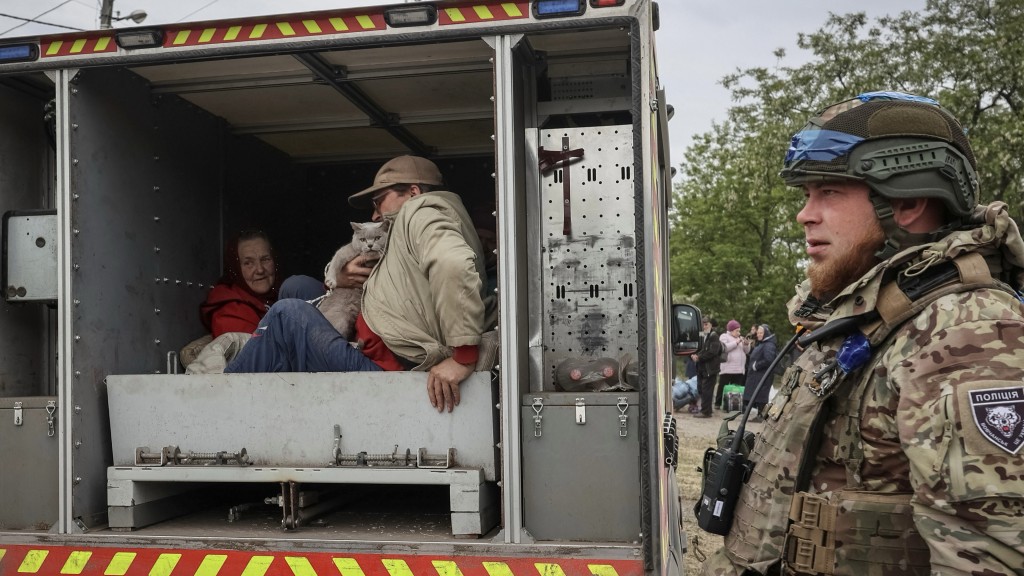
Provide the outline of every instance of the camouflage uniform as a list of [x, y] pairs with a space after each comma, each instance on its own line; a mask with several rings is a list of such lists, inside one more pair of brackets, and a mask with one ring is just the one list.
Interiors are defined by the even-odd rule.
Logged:
[[[813, 329], [831, 321], [889, 307], [893, 270], [921, 271], [955, 261], [961, 277], [978, 284], [965, 287], [963, 279], [920, 299], [921, 305], [905, 307], [903, 317], [860, 328], [872, 341], [871, 359], [819, 396], [812, 393], [814, 371], [835, 355], [846, 335], [824, 339], [809, 347], [787, 372], [751, 457], [756, 467], [741, 493], [726, 545], [706, 561], [703, 574], [783, 573], [866, 574], [1024, 574], [1024, 303], [1002, 282], [1024, 286], [1024, 242], [1002, 203], [977, 208], [970, 220], [974, 228], [955, 232], [932, 244], [907, 248], [870, 271], [808, 317], [806, 281], [790, 304], [791, 319]], [[806, 492], [793, 494], [814, 417], [820, 412], [825, 419]]]

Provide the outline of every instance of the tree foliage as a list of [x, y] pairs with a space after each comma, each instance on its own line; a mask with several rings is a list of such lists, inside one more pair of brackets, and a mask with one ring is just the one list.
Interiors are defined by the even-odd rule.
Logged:
[[982, 202], [1005, 201], [1019, 222], [1024, 189], [1024, 40], [1024, 3], [1019, 0], [929, 0], [924, 10], [870, 19], [864, 12], [830, 16], [818, 31], [797, 36], [797, 47], [812, 53], [808, 63], [785, 67], [786, 54], [778, 49], [776, 67], [739, 70], [721, 80], [734, 99], [726, 119], [694, 140], [681, 163], [681, 181], [676, 185], [671, 237], [673, 290], [676, 301], [690, 301], [719, 319], [737, 318], [745, 327], [754, 322], [767, 322], [778, 329], [787, 324], [785, 306], [805, 267], [803, 233], [795, 219], [804, 199], [799, 191], [786, 187], [777, 175], [791, 136], [815, 113], [830, 104], [872, 90], [896, 90], [935, 98], [961, 121], [970, 138], [978, 163]]

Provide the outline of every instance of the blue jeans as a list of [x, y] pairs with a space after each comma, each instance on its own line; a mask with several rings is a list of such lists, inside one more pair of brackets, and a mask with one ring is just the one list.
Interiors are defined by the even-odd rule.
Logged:
[[314, 278], [304, 275], [293, 275], [285, 279], [280, 288], [278, 298], [281, 299], [290, 299], [295, 298], [303, 300], [312, 300], [324, 295], [326, 291], [323, 282]]
[[380, 367], [364, 355], [337, 332], [318, 309], [301, 299], [284, 299], [275, 303], [260, 322], [251, 339], [225, 369], [225, 373], [306, 372], [338, 372], [381, 371]]

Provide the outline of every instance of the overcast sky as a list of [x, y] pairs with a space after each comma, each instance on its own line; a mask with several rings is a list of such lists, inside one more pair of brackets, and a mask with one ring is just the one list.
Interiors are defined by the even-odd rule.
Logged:
[[[657, 37], [661, 81], [675, 110], [670, 126], [673, 164], [678, 165], [693, 135], [711, 130], [712, 122], [724, 120], [730, 102], [728, 93], [719, 83], [722, 77], [738, 69], [776, 65], [774, 50], [781, 47], [787, 50], [786, 65], [797, 65], [807, 60], [809, 56], [795, 47], [798, 32], [810, 33], [820, 28], [830, 12], [865, 11], [871, 19], [905, 10], [922, 10], [927, 0], [860, 0], [855, 3], [832, 0], [787, 0], [783, 2], [767, 2], [763, 0], [660, 0], [661, 30]], [[149, 13], [146, 24], [226, 18], [282, 12], [295, 12], [391, 3], [366, 0], [116, 0], [113, 8], [123, 16], [139, 8]], [[99, 0], [0, 0], [0, 13], [85, 29], [98, 28]], [[0, 38], [66, 31], [62, 28], [31, 24], [0, 16]], [[132, 25], [131, 21], [114, 25]]]

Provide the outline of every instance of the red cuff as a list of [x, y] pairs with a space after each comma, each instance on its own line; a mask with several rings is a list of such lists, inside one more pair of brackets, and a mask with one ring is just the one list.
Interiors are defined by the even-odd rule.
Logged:
[[475, 365], [479, 356], [479, 350], [478, 345], [467, 345], [463, 346], [457, 346], [453, 348], [453, 357], [458, 363], [466, 365]]

